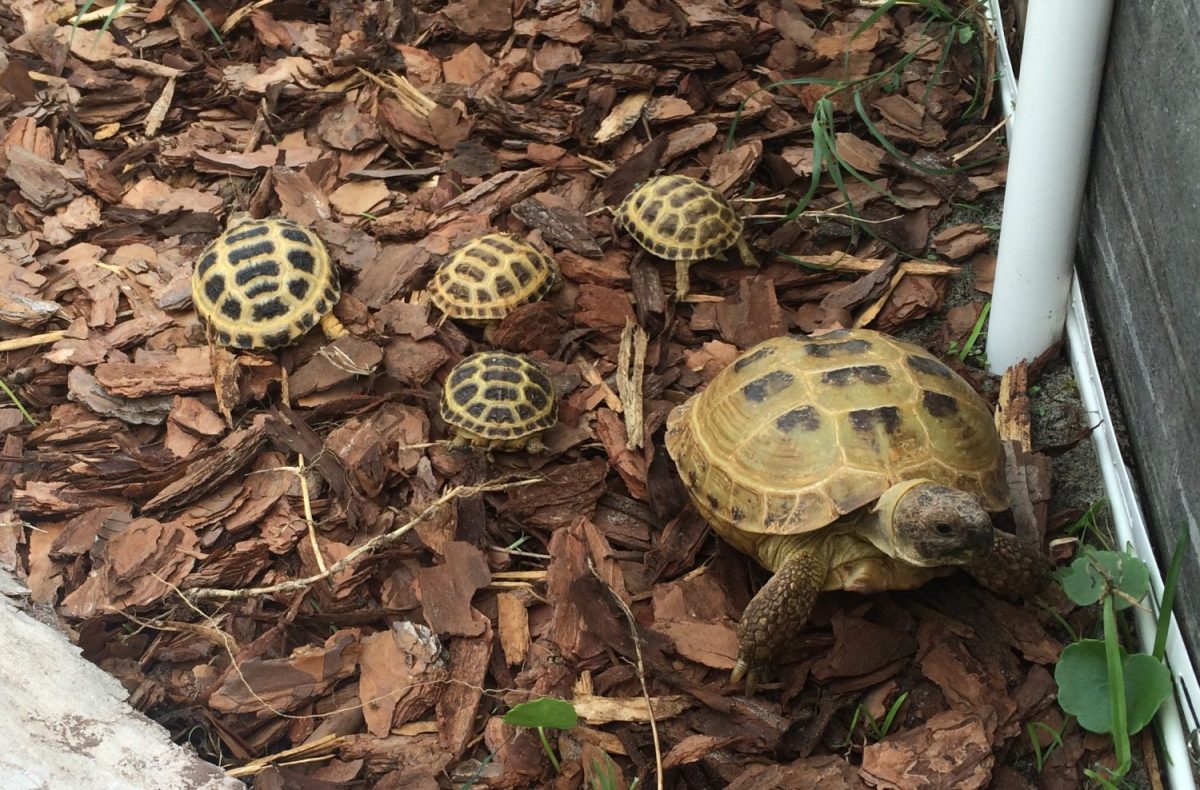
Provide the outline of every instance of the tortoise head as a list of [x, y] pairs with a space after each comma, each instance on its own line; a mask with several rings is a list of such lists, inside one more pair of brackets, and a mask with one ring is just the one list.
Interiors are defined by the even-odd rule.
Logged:
[[967, 564], [977, 562], [989, 554], [993, 545], [993, 526], [989, 515], [977, 498], [961, 490], [927, 480], [906, 482], [894, 486], [882, 495], [876, 509], [881, 517], [879, 525], [890, 545], [890, 555], [914, 565], [925, 567]]

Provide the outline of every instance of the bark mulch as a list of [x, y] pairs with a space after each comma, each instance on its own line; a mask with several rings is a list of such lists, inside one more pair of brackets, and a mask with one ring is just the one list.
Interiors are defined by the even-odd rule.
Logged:
[[[903, 594], [825, 594], [777, 679], [749, 698], [729, 684], [739, 613], [768, 575], [718, 540], [687, 504], [661, 440], [665, 416], [750, 345], [772, 336], [855, 325], [899, 333], [923, 325], [935, 351], [995, 400], [999, 385], [964, 348], [990, 291], [994, 229], [954, 217], [1004, 186], [1004, 139], [990, 75], [995, 51], [970, 3], [872, 4], [810, 0], [537, 0], [197, 2], [130, 5], [101, 33], [103, 8], [72, 32], [70, 3], [12, 0], [0, 12], [0, 376], [12, 395], [0, 401], [0, 563], [17, 573], [91, 659], [123, 681], [134, 704], [204, 756], [262, 787], [676, 787], [1072, 787], [1109, 746], [1066, 722], [1056, 704], [1052, 667], [1068, 636], [1057, 615], [1082, 632], [1091, 617], [1050, 594], [1044, 603], [1001, 600], [960, 574]], [[422, 291], [436, 265], [458, 245], [492, 228], [519, 234], [555, 258], [565, 280], [545, 302], [519, 309], [495, 330], [494, 345], [534, 355], [550, 368], [561, 407], [544, 455], [451, 453], [435, 403], [449, 368], [487, 343], [478, 327], [441, 320]], [[189, 301], [192, 260], [233, 211], [289, 217], [312, 226], [329, 246], [345, 290], [335, 313], [349, 331], [333, 355], [319, 330], [274, 355], [210, 347]], [[672, 265], [641, 252], [605, 209], [657, 172], [690, 173], [736, 199], [761, 269], [745, 268], [734, 254], [693, 266], [691, 294], [676, 300]], [[1073, 517], [1050, 512], [1046, 457], [1029, 444], [1019, 379], [1004, 400], [1020, 529], [1044, 539]], [[544, 733], [562, 768], [556, 771], [536, 731], [503, 722], [511, 706], [545, 696], [572, 700], [579, 724]], [[1031, 737], [1046, 751], [1059, 728], [1064, 740], [1038, 772]], [[974, 283], [965, 300], [947, 301], [954, 282]]]

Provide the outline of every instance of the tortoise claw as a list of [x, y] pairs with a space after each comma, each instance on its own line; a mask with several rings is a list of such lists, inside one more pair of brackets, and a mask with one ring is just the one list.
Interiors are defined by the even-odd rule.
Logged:
[[730, 676], [730, 683], [735, 686], [745, 677], [745, 694], [750, 697], [755, 693], [761, 682], [769, 681], [769, 671], [765, 665], [750, 666], [740, 655]]

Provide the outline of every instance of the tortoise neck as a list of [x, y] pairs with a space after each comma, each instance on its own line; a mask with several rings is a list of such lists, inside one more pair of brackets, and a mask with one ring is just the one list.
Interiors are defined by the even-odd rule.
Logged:
[[858, 534], [885, 554], [895, 555], [896, 539], [893, 527], [893, 519], [897, 505], [913, 488], [932, 481], [918, 478], [903, 481], [893, 485], [882, 493], [873, 507], [863, 509], [857, 524]]

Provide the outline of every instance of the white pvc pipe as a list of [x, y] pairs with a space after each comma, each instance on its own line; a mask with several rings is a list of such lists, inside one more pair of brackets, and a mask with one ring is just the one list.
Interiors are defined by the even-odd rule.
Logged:
[[999, 374], [1018, 361], [1035, 359], [1062, 337], [1069, 293], [1094, 120], [1105, 56], [1112, 0], [1030, 0], [1024, 32], [1017, 108], [1010, 123], [1010, 153], [986, 350], [990, 371]]

